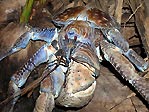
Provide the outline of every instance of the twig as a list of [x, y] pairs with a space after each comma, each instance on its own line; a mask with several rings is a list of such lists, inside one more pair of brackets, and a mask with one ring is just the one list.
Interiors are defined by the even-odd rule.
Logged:
[[117, 0], [118, 4], [117, 2], [117, 7], [115, 11], [116, 19], [119, 24], [121, 24], [122, 13], [123, 1], [124, 0]]
[[126, 25], [126, 24], [133, 16], [134, 14], [135, 16], [135, 14], [139, 8], [141, 8], [144, 2], [142, 2], [135, 10], [133, 13], [133, 14], [132, 13], [126, 21], [125, 23], [124, 21], [124, 29]]
[[138, 112], [136, 107], [131, 97], [130, 99], [132, 104], [135, 110], [135, 112]]
[[109, 109], [110, 110], [111, 110], [118, 106], [128, 99], [132, 100], [131, 99], [132, 96], [133, 98], [136, 94], [135, 93], [131, 93], [131, 94], [127, 96], [127, 97], [123, 99], [118, 103]]

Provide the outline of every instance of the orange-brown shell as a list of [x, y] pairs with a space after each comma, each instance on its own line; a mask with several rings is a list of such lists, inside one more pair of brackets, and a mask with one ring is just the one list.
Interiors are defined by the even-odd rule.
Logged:
[[107, 27], [108, 26], [112, 26], [111, 21], [112, 23], [112, 18], [106, 13], [96, 8], [92, 8], [88, 10], [87, 11], [88, 20], [94, 23], [98, 26]]
[[85, 8], [86, 7], [77, 6], [79, 7], [69, 8], [67, 9], [63, 12], [57, 15], [53, 18], [54, 22], [65, 22], [71, 20], [73, 19], [71, 18], [77, 18], [78, 14], [80, 14]]
[[76, 7], [67, 9], [63, 12], [55, 16], [53, 19], [54, 22], [60, 25], [60, 24], [67, 25], [68, 22], [72, 20], [75, 20], [88, 21], [94, 24], [96, 28], [97, 27], [111, 27], [117, 25], [116, 23], [111, 16], [104, 12], [96, 8], [89, 8], [81, 6]]

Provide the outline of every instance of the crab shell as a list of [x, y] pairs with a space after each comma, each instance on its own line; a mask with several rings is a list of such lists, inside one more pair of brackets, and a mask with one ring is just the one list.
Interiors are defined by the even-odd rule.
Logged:
[[79, 6], [77, 7], [69, 8], [64, 11], [65, 12], [60, 13], [57, 15], [53, 17], [53, 22], [58, 25], [60, 26], [61, 25], [66, 25], [70, 22], [76, 20], [86, 21], [90, 22], [93, 27], [98, 28], [103, 28], [118, 27], [118, 25], [115, 21], [114, 18], [113, 18], [108, 14], [96, 8], [87, 7]]
[[[99, 74], [100, 67], [100, 63], [98, 58], [96, 54], [95, 46], [83, 43], [78, 43], [71, 56], [79, 62], [72, 61], [69, 66], [68, 72], [66, 78], [66, 82], [64, 87], [61, 92], [60, 96], [56, 99], [56, 101], [58, 105], [62, 105], [68, 107], [80, 107], [85, 105], [92, 99], [94, 91], [96, 86], [96, 82], [95, 80], [96, 78]], [[112, 26], [111, 22], [113, 21], [112, 18], [105, 13], [95, 8], [87, 9], [84, 7], [76, 7], [74, 8], [70, 8], [59, 14], [53, 18], [53, 20], [56, 24], [65, 26], [61, 32], [63, 36], [62, 37], [71, 29], [75, 29], [77, 33], [81, 36], [81, 39], [88, 39], [89, 41], [93, 41], [92, 39], [96, 37], [92, 36], [89, 36], [95, 33], [94, 32], [90, 25], [98, 26], [102, 27], [106, 27], [110, 25]], [[91, 16], [95, 15], [94, 16], [94, 17]]]

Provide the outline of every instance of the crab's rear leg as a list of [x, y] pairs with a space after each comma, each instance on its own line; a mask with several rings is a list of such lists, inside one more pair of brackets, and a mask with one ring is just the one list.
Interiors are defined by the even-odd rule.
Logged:
[[120, 74], [120, 75], [132, 85], [142, 96], [149, 104], [149, 81], [148, 81], [144, 78], [139, 76], [135, 70], [134, 66], [130, 63], [128, 59], [124, 57], [120, 51], [120, 49], [112, 44], [106, 41], [107, 40], [102, 40], [100, 43], [102, 52], [104, 53], [104, 57], [105, 57], [107, 61], [109, 61]]
[[[51, 73], [50, 74], [49, 76], [44, 79], [41, 83], [40, 90], [40, 94], [37, 100], [36, 99], [36, 104], [34, 110], [34, 112], [52, 112], [53, 108], [55, 107], [55, 103], [54, 99], [58, 97], [60, 92], [65, 80], [64, 69], [60, 64], [58, 67], [58, 68]], [[48, 69], [44, 71], [43, 75], [48, 74], [49, 74], [49, 73], [52, 68], [53, 67], [48, 67]]]
[[[32, 71], [33, 69], [34, 71], [35, 67], [42, 63], [46, 62], [50, 60], [50, 61], [54, 61], [55, 57], [54, 53], [56, 52], [56, 49], [51, 45], [46, 44], [40, 48], [33, 56], [34, 57], [30, 58], [28, 62], [18, 71], [12, 75], [11, 80], [9, 84], [8, 94], [11, 95], [13, 95], [15, 93], [20, 91], [20, 87], [22, 87], [26, 81], [29, 75]], [[13, 108], [19, 97], [20, 96], [16, 97], [14, 96], [14, 98], [12, 102], [10, 104], [10, 110], [13, 110]], [[8, 108], [7, 105], [6, 108]]]
[[108, 40], [112, 42], [119, 48], [120, 48], [120, 49], [125, 56], [141, 71], [145, 71], [149, 66], [148, 62], [147, 62], [132, 49], [129, 48], [129, 44], [128, 43], [125, 39], [126, 38], [123, 38], [120, 32], [119, 31], [119, 30], [112, 28], [114, 29], [103, 29], [103, 32], [108, 39]]
[[30, 30], [21, 35], [16, 41], [12, 47], [13, 48], [11, 48], [3, 54], [0, 54], [0, 61], [6, 57], [12, 54], [21, 50], [22, 49], [26, 48], [30, 40], [39, 40], [44, 41], [48, 43], [52, 43], [50, 42], [55, 39], [55, 37], [56, 39], [58, 35], [57, 30], [57, 28], [47, 28], [43, 29], [37, 28], [30, 28]]

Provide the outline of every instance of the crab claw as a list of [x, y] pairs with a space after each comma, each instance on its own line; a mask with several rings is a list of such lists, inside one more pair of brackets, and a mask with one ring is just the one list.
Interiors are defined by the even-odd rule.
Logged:
[[118, 48], [112, 44], [107, 42], [106, 40], [102, 40], [100, 43], [101, 47], [101, 51], [102, 50], [107, 61], [109, 61], [120, 74], [120, 75], [134, 87], [146, 101], [149, 103], [149, 80], [147, 80], [144, 78], [139, 76], [136, 71], [134, 67], [127, 58], [122, 55], [120, 51], [119, 53], [119, 48]]
[[124, 37], [123, 37], [118, 29], [112, 28], [114, 29], [104, 29], [103, 32], [106, 36], [110, 42], [113, 42], [115, 46], [116, 46], [120, 49], [123, 54], [124, 55], [137, 67], [140, 71], [144, 72], [149, 67], [149, 63], [147, 62], [132, 49], [129, 48], [129, 44]]
[[58, 35], [57, 30], [56, 28], [48, 28], [44, 29], [36, 28], [31, 28], [31, 29], [23, 34], [19, 37], [11, 48], [4, 53], [1, 54], [0, 52], [0, 61], [4, 59], [6, 57], [23, 49], [25, 49], [30, 41], [31, 40], [35, 40], [33, 41], [37, 40], [41, 40], [44, 41], [48, 43], [51, 43], [53, 39], [54, 41], [55, 37], [56, 39]]

